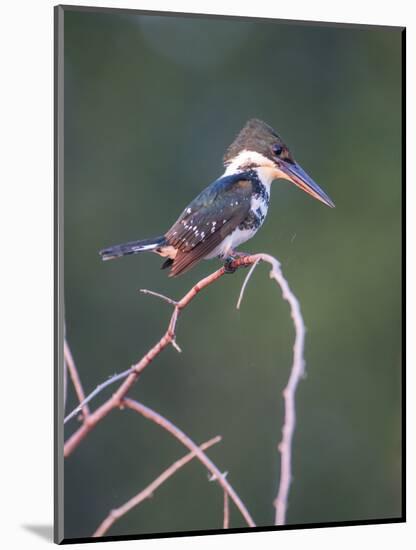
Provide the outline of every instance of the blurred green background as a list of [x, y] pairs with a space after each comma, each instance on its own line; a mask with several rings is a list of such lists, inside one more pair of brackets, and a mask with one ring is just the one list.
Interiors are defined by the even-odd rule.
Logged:
[[[302, 166], [335, 201], [337, 209], [331, 210], [282, 180], [273, 184], [271, 206], [265, 225], [243, 250], [267, 252], [279, 258], [288, 281], [300, 300], [307, 328], [306, 352], [307, 374], [297, 393], [298, 420], [293, 449], [294, 481], [289, 498], [288, 523], [304, 523], [393, 518], [401, 515], [401, 29], [360, 28], [231, 19], [65, 11], [65, 238], [64, 268], [67, 335], [86, 390], [138, 360], [164, 332], [171, 310], [165, 303], [137, 292], [146, 287], [178, 299], [198, 280], [218, 267], [218, 261], [203, 262], [180, 279], [168, 279], [158, 256], [149, 253], [102, 264], [97, 250], [112, 244], [162, 234], [197, 193], [222, 173], [222, 154], [249, 117], [258, 117], [273, 126], [283, 137]], [[282, 392], [291, 367], [294, 332], [287, 305], [269, 278], [267, 266], [259, 266], [251, 279], [241, 311], [234, 308], [245, 272], [226, 277], [199, 296], [180, 319], [177, 335], [182, 354], [169, 347], [144, 373], [130, 395], [166, 416], [199, 443], [221, 433], [223, 441], [208, 452], [243, 499], [258, 525], [272, 525], [279, 466], [278, 444], [283, 420]], [[103, 421], [65, 462], [65, 537], [89, 537], [108, 512], [134, 495], [187, 450], [161, 429], [130, 411], [115, 411]], [[222, 528], [222, 492], [196, 460], [168, 481], [155, 495], [115, 524], [108, 534], [113, 535]], [[231, 527], [245, 526], [239, 514], [231, 504]], [[77, 403], [71, 387], [66, 412]], [[76, 430], [76, 419], [66, 425], [66, 436]], [[96, 406], [111, 394], [111, 388], [92, 403]]]

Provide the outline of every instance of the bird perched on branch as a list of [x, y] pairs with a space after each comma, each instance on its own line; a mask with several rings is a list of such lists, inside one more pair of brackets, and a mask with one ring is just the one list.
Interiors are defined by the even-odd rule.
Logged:
[[232, 260], [242, 254], [235, 251], [236, 247], [250, 239], [262, 225], [267, 214], [270, 198], [270, 187], [273, 180], [280, 179], [288, 180], [312, 196], [330, 207], [336, 206], [329, 197], [306, 173], [294, 159], [288, 148], [277, 133], [268, 125], [257, 119], [250, 119], [227, 150], [224, 158], [225, 170], [224, 174], [202, 191], [183, 211], [171, 228], [163, 235], [155, 238], [130, 242], [110, 247], [100, 251], [103, 261], [145, 251], [151, 251], [166, 258], [161, 268], [170, 268], [170, 276], [177, 276], [187, 271], [202, 259], [221, 258], [229, 268]]

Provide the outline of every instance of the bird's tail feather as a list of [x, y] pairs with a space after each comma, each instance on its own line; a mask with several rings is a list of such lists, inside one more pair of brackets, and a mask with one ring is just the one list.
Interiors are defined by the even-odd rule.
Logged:
[[156, 249], [161, 246], [165, 243], [165, 237], [161, 236], [156, 238], [136, 241], [134, 241], [117, 245], [101, 250], [99, 253], [103, 261], [121, 257], [127, 255], [135, 254], [144, 251], [151, 251]]

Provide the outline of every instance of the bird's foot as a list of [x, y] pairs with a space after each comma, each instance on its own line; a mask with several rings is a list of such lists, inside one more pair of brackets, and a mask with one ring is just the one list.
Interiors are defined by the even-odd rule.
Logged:
[[242, 258], [250, 255], [249, 253], [239, 252], [232, 252], [231, 254], [227, 255], [224, 259], [224, 269], [225, 273], [234, 273], [237, 269], [237, 267], [233, 266], [233, 262], [239, 258]]
[[231, 256], [227, 256], [224, 260], [224, 271], [229, 274], [234, 273], [237, 269], [236, 267], [232, 265], [235, 259], [235, 257]]

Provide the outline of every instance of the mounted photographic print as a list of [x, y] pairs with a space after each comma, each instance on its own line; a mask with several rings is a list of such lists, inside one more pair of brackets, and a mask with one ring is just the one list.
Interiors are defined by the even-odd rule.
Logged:
[[402, 314], [402, 208], [404, 191], [403, 126], [405, 32], [404, 28], [60, 6], [55, 8], [55, 305], [55, 542], [62, 543], [393, 522], [405, 520], [404, 500]]

